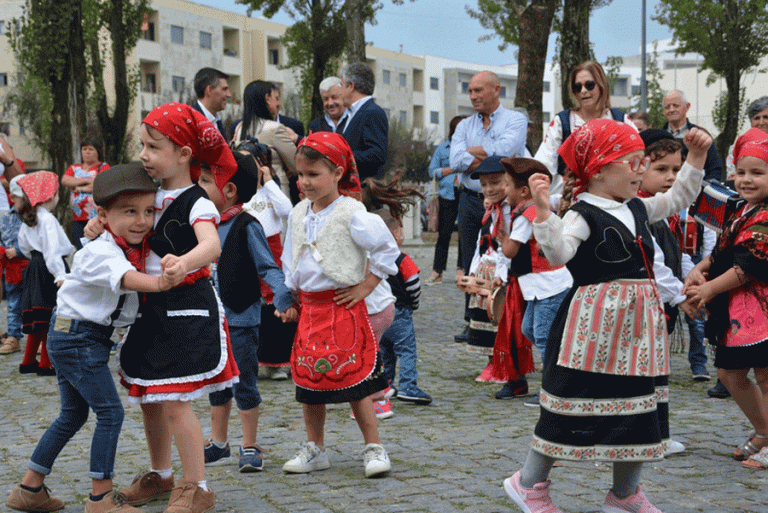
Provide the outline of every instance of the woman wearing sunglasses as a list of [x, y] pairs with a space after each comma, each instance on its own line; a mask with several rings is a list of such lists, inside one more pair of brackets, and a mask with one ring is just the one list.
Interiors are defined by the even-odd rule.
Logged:
[[535, 155], [535, 159], [543, 163], [549, 170], [553, 178], [550, 190], [552, 194], [561, 193], [563, 182], [562, 176], [565, 171], [564, 163], [557, 153], [558, 149], [573, 131], [592, 119], [612, 119], [624, 122], [635, 128], [630, 118], [622, 110], [610, 108], [610, 92], [605, 73], [601, 65], [594, 61], [586, 61], [576, 66], [571, 72], [569, 78], [571, 98], [575, 107], [561, 112], [553, 119], [548, 128], [543, 141]]

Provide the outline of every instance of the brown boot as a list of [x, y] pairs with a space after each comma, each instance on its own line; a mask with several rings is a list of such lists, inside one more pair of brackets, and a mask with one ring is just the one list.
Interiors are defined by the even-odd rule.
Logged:
[[19, 340], [12, 336], [0, 340], [0, 355], [5, 355], [14, 353], [20, 351], [20, 345]]
[[99, 501], [93, 502], [90, 497], [87, 500], [85, 506], [85, 513], [115, 513], [119, 512], [126, 513], [142, 513], [142, 510], [129, 505], [122, 494], [110, 491]]
[[181, 480], [173, 490], [169, 502], [168, 507], [164, 513], [205, 513], [213, 510], [215, 502], [214, 492], [212, 490], [206, 491], [199, 487], [197, 483], [189, 480]]
[[155, 472], [146, 472], [135, 477], [131, 485], [120, 493], [128, 504], [132, 506], [140, 506], [155, 500], [165, 500], [169, 498], [174, 487], [174, 480], [173, 476], [165, 479]]
[[18, 484], [12, 491], [6, 504], [10, 508], [20, 511], [33, 512], [50, 512], [57, 511], [64, 508], [64, 504], [61, 500], [51, 497], [48, 488], [44, 486], [39, 492], [34, 492], [24, 489]]

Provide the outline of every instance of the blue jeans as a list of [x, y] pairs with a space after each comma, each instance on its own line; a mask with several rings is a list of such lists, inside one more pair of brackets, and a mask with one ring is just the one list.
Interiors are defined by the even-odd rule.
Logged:
[[20, 340], [23, 336], [22, 329], [22, 315], [21, 300], [23, 289], [23, 282], [16, 284], [10, 284], [4, 281], [5, 290], [7, 302], [7, 313], [8, 335]]
[[547, 298], [528, 301], [522, 324], [522, 332], [524, 336], [534, 343], [540, 351], [541, 355], [542, 363], [546, 365], [546, 349], [549, 333], [561, 304], [568, 292], [567, 289], [557, 294]]
[[220, 406], [229, 402], [234, 396], [239, 410], [248, 410], [258, 407], [262, 401], [257, 387], [258, 371], [258, 362], [257, 353], [259, 345], [259, 327], [230, 327], [229, 328], [232, 351], [240, 372], [239, 381], [230, 388], [226, 388], [209, 394], [209, 401], [212, 406]]
[[418, 373], [416, 368], [417, 362], [416, 336], [413, 323], [413, 313], [411, 309], [404, 307], [397, 307], [392, 323], [382, 337], [380, 345], [381, 354], [385, 372], [385, 376], [389, 382], [394, 383], [396, 363], [399, 357], [400, 363], [398, 388], [402, 390], [409, 390], [417, 386]]
[[61, 399], [61, 411], [59, 416], [42, 436], [28, 464], [28, 468], [44, 475], [48, 475], [58, 454], [87, 420], [90, 407], [97, 416], [91, 447], [89, 478], [94, 479], [114, 479], [114, 464], [118, 438], [124, 418], [124, 411], [108, 365], [112, 343], [110, 339], [112, 329], [85, 321], [72, 321], [68, 331], [56, 331], [56, 315], [51, 320], [47, 342], [48, 354], [56, 370]]

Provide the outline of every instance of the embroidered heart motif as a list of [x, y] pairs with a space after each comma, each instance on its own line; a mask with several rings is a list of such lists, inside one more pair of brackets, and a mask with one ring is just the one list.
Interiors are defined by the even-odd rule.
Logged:
[[632, 256], [626, 246], [624, 241], [621, 236], [620, 232], [614, 227], [607, 227], [603, 233], [603, 240], [595, 247], [595, 255], [599, 261], [610, 263], [619, 263], [629, 260]]

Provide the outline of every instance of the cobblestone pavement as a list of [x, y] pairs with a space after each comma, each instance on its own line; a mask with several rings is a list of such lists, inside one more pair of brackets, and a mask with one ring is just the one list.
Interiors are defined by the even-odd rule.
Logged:
[[[493, 396], [500, 386], [473, 381], [484, 365], [483, 359], [466, 353], [452, 338], [462, 327], [463, 297], [450, 282], [423, 289], [421, 307], [414, 316], [419, 345], [419, 385], [436, 399], [430, 406], [416, 406], [394, 401], [395, 417], [379, 422], [380, 434], [393, 462], [390, 476], [373, 480], [364, 478], [362, 459], [362, 437], [345, 404], [329, 408], [326, 442], [332, 465], [328, 470], [305, 475], [285, 475], [280, 468], [306, 438], [299, 404], [295, 402], [292, 382], [259, 381], [262, 398], [259, 442], [267, 451], [263, 473], [239, 474], [235, 457], [225, 465], [207, 467], [208, 483], [216, 490], [218, 512], [491, 512], [518, 511], [503, 490], [502, 481], [522, 465], [539, 409], [524, 407], [522, 400], [498, 401]], [[671, 380], [671, 431], [674, 438], [686, 444], [686, 452], [644, 467], [642, 483], [649, 498], [664, 512], [768, 512], [768, 471], [755, 471], [745, 468], [729, 456], [736, 445], [743, 442], [752, 429], [733, 401], [707, 398], [706, 391], [712, 384], [692, 382], [685, 355], [674, 354]], [[0, 440], [0, 494], [5, 498], [21, 477], [37, 441], [59, 412], [59, 398], [55, 379], [18, 374], [21, 352], [0, 358]], [[599, 512], [612, 477], [609, 465], [564, 463], [551, 471], [553, 501], [566, 512]], [[90, 444], [94, 423], [94, 415], [63, 451], [46, 483], [67, 505], [65, 512], [81, 511], [90, 486], [88, 470]], [[116, 487], [128, 485], [133, 475], [149, 466], [139, 407], [126, 402], [126, 417], [118, 447]], [[424, 244], [406, 247], [422, 270], [424, 280], [431, 270], [433, 246]], [[201, 398], [194, 403], [206, 436], [210, 434], [207, 401]], [[240, 419], [234, 413], [229, 430], [234, 454], [239, 444]], [[150, 513], [163, 512], [163, 503], [154, 503], [144, 507]], [[541, 381], [538, 372], [529, 378], [534, 390]], [[181, 475], [178, 456], [174, 453], [177, 480]], [[455, 262], [455, 246], [448, 261]]]

